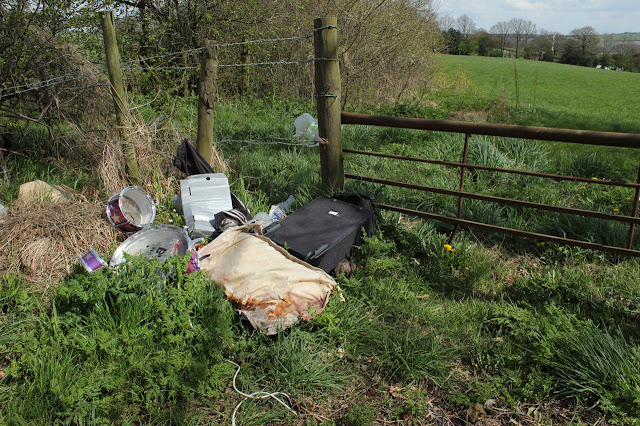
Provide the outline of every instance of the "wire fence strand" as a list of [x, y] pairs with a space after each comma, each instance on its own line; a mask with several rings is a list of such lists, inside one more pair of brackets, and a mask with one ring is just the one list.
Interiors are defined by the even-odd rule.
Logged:
[[299, 139], [293, 138], [264, 137], [263, 137], [262, 137], [251, 140], [238, 140], [230, 139], [217, 141], [216, 143], [235, 143], [249, 145], [277, 145], [294, 146], [305, 147], [309, 148], [318, 146], [318, 143], [314, 141], [304, 141]]
[[143, 71], [164, 70], [192, 70], [199, 69], [199, 66], [159, 66], [157, 67], [130, 67], [122, 68], [122, 71]]
[[[309, 39], [313, 37], [313, 34], [306, 34], [306, 35], [290, 37], [269, 39], [261, 39], [238, 42], [218, 44], [214, 44], [213, 46], [218, 48], [238, 46], [260, 43], [277, 42], [292, 41], [304, 39]], [[150, 60], [159, 59], [202, 51], [203, 47], [196, 48], [178, 52], [173, 52], [161, 55], [143, 58], [141, 58], [123, 63], [123, 65], [127, 65], [135, 63], [145, 62]]]
[[313, 33], [304, 35], [282, 38], [268, 39], [248, 40], [250, 41], [237, 42], [222, 44], [216, 44], [215, 47], [229, 47], [236, 46], [253, 44], [258, 43], [279, 42], [300, 40], [305, 39], [309, 39], [313, 37]]
[[[90, 73], [70, 73], [44, 80], [18, 85], [11, 87], [0, 88], [0, 100], [7, 98], [69, 82], [85, 79], [100, 75], [106, 76], [103, 71], [95, 71]], [[123, 63], [123, 70], [131, 71], [170, 70], [194, 70], [200, 68], [197, 66], [180, 66], [128, 67], [128, 65], [181, 55], [189, 54], [202, 51], [203, 47], [175, 52], [128, 61]], [[233, 68], [257, 66], [302, 65], [317, 61], [338, 61], [338, 59], [332, 58], [309, 58], [311, 59], [296, 61], [287, 61], [287, 60], [244, 63], [228, 64], [218, 65], [219, 68]], [[315, 32], [338, 27], [330, 25], [324, 27], [316, 28], [313, 33], [306, 34], [301, 36], [285, 37], [269, 39], [261, 39], [221, 44], [214, 45], [219, 48], [246, 45], [260, 43], [280, 42], [302, 40], [308, 40], [313, 37]]]
[[[268, 135], [279, 123], [288, 118], [292, 118], [292, 111], [301, 107], [303, 103], [307, 103], [311, 99], [303, 99], [299, 105], [291, 106], [281, 117], [277, 119], [259, 136], [253, 139], [224, 139], [214, 142], [218, 144], [242, 144], [246, 146], [240, 150], [240, 152], [251, 146], [273, 146], [277, 145], [308, 148], [319, 146], [317, 141], [294, 137], [281, 137]], [[44, 80], [4, 88], [0, 88], [0, 100], [7, 98], [61, 84], [99, 76], [107, 77], [106, 70], [97, 71], [100, 64], [94, 64], [94, 70], [90, 72], [67, 73], [63, 75]], [[121, 64], [122, 71], [184, 70], [196, 70], [201, 66], [173, 66], [157, 64], [159, 66], [145, 66], [151, 61], [177, 57], [202, 52], [205, 48], [201, 47], [177, 52], [172, 52], [128, 61]], [[219, 68], [233, 68], [265, 66], [299, 66], [319, 61], [340, 61], [335, 58], [311, 58], [303, 60], [280, 60], [246, 63], [226, 64], [218, 65]], [[239, 42], [214, 44], [215, 47], [220, 48], [232, 47], [262, 43], [276, 43], [312, 39], [315, 32], [337, 27], [333, 26], [326, 26], [315, 29], [312, 33], [299, 36], [252, 40]], [[154, 138], [156, 140], [173, 141], [178, 139], [164, 139]]]
[[95, 76], [104, 75], [104, 73], [99, 71], [89, 73], [68, 73], [61, 76], [55, 77], [47, 80], [43, 80], [31, 83], [27, 83], [16, 86], [4, 88], [0, 88], [0, 100], [10, 97], [16, 96], [21, 94], [46, 88], [61, 84], [90, 78]]
[[315, 61], [315, 59], [310, 59], [302, 61], [287, 61], [283, 60], [279, 61], [261, 62], [251, 63], [240, 63], [234, 64], [218, 65], [219, 68], [247, 67], [252, 66], [266, 66], [289, 65], [301, 65], [309, 63]]
[[[310, 58], [310, 59], [298, 61], [284, 61], [286, 60], [275, 61], [247, 63], [223, 64], [216, 66], [219, 68], [232, 68], [239, 67], [262, 66], [294, 65], [302, 65], [318, 61], [340, 61], [336, 58]], [[199, 66], [153, 66], [151, 67], [129, 67], [121, 68], [125, 71], [140, 71], [163, 70], [192, 70], [199, 69]]]
[[187, 54], [202, 51], [204, 48], [195, 48], [187, 50], [178, 52], [173, 52], [161, 55], [149, 57], [141, 58], [123, 63], [122, 65], [128, 65], [130, 64], [144, 62], [155, 59], [160, 59], [175, 56]]

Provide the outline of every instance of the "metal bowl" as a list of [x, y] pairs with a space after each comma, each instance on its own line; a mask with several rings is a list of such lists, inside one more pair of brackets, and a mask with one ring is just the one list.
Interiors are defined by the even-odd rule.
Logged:
[[111, 267], [117, 266], [125, 261], [125, 254], [133, 256], [143, 255], [148, 259], [158, 259], [164, 262], [172, 255], [184, 255], [188, 252], [195, 241], [192, 241], [184, 230], [178, 227], [171, 225], [164, 225], [160, 224], [140, 230], [131, 236], [120, 245], [112, 255], [109, 265]]

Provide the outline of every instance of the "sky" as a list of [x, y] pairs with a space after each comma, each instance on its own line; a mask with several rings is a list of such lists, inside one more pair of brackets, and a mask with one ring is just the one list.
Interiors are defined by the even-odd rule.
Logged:
[[478, 29], [482, 28], [488, 30], [497, 22], [510, 20], [512, 18], [519, 18], [533, 22], [539, 30], [543, 29], [552, 32], [567, 34], [574, 29], [589, 26], [593, 27], [599, 34], [631, 32], [640, 32], [640, 0], [485, 0], [481, 1], [465, 0], [433, 0], [437, 13], [441, 16], [448, 16], [454, 19], [461, 15], [465, 14], [472, 19]]

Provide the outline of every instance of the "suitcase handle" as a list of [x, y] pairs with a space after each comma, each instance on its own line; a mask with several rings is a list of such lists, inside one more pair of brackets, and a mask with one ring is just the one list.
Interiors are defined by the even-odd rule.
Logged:
[[269, 236], [283, 226], [278, 222], [273, 222], [263, 229], [263, 235], [267, 237], [271, 237]]
[[317, 248], [313, 251], [310, 252], [306, 254], [304, 261], [309, 262], [316, 259], [320, 257], [329, 249], [329, 245], [326, 243], [324, 243]]

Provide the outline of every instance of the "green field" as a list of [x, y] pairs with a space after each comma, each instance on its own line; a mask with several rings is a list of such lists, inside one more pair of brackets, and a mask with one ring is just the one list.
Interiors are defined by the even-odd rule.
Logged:
[[500, 58], [468, 56], [439, 55], [438, 59], [442, 62], [445, 72], [459, 81], [464, 81], [466, 77], [471, 83], [470, 89], [479, 96], [486, 98], [489, 106], [491, 101], [504, 98], [512, 109], [510, 117], [513, 123], [535, 125], [549, 127], [583, 129], [618, 132], [640, 133], [640, 120], [638, 116], [640, 109], [640, 74], [587, 68], [546, 62]]

